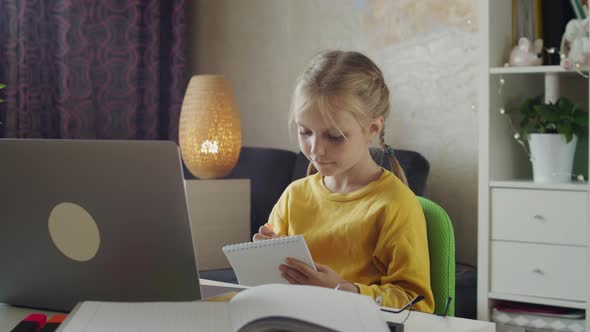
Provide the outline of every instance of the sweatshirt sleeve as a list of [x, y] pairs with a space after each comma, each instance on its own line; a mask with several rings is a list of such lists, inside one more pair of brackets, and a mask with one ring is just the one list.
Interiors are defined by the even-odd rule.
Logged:
[[289, 190], [289, 186], [283, 193], [277, 202], [272, 209], [268, 219], [268, 224], [270, 224], [274, 232], [279, 236], [288, 236], [288, 212]]
[[379, 284], [365, 285], [357, 284], [361, 294], [370, 296], [376, 299], [381, 297], [381, 305], [394, 308], [401, 308], [417, 295], [421, 295], [425, 298], [413, 307], [417, 310], [431, 313], [434, 309], [434, 301], [430, 284], [430, 267], [425, 219], [420, 204], [414, 196], [414, 202], [402, 205], [404, 208], [385, 212], [383, 224], [372, 259], [377, 268], [383, 273]]

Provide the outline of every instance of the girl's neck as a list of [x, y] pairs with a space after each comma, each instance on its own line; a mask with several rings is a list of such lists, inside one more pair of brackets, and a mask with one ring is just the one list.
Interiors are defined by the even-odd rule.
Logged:
[[323, 177], [323, 181], [326, 188], [333, 193], [347, 193], [355, 191], [369, 184], [370, 183], [379, 179], [383, 173], [383, 169], [374, 162], [372, 158], [370, 158], [365, 162], [360, 163], [343, 173], [336, 175]]

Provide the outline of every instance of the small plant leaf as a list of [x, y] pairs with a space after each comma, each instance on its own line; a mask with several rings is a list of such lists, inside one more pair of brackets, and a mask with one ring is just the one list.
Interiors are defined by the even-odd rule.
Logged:
[[557, 100], [556, 105], [560, 111], [565, 112], [569, 112], [574, 109], [574, 104], [568, 99], [564, 97], [561, 97]]

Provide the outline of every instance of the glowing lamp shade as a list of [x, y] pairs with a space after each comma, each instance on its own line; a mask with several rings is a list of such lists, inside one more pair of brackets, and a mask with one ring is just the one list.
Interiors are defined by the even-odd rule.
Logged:
[[239, 157], [242, 142], [242, 138], [239, 115], [236, 107], [236, 103], [228, 81], [221, 76], [213, 75], [196, 75], [191, 78], [182, 105], [179, 124], [179, 143], [182, 156], [185, 164], [191, 173], [196, 177], [206, 179], [223, 177], [229, 174], [236, 164]]

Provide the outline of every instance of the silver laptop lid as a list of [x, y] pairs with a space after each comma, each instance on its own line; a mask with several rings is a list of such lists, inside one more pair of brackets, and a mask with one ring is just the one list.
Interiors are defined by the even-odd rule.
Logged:
[[23, 306], [68, 311], [79, 301], [88, 300], [111, 301], [180, 301], [201, 299], [194, 247], [192, 242], [179, 149], [173, 142], [155, 141], [25, 140], [0, 139], [0, 302]]

